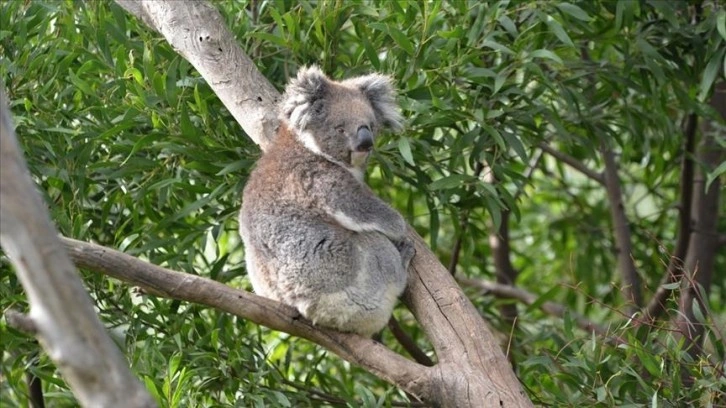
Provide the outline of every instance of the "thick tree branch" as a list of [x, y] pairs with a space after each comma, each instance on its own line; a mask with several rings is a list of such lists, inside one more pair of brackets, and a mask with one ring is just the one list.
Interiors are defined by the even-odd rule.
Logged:
[[617, 255], [618, 265], [623, 280], [621, 289], [625, 299], [633, 312], [644, 305], [641, 290], [641, 282], [632, 257], [632, 245], [630, 227], [625, 211], [620, 181], [618, 175], [614, 152], [609, 147], [603, 146], [601, 152], [605, 166], [605, 185], [609, 201], [613, 225], [613, 231]]
[[60, 243], [45, 207], [36, 191], [18, 145], [11, 122], [4, 86], [0, 83], [0, 166], [2, 170], [2, 183], [0, 187], [0, 244], [15, 268], [19, 279], [26, 292], [30, 306], [30, 315], [20, 319], [25, 327], [35, 331], [41, 344], [60, 371], [81, 404], [86, 407], [155, 407], [154, 401], [138, 380], [133, 377], [123, 356], [108, 335], [94, 312], [93, 303], [85, 291], [73, 265]]
[[[534, 294], [530, 293], [523, 289], [508, 285], [478, 279], [466, 278], [458, 278], [457, 280], [464, 285], [476, 288], [494, 295], [500, 297], [515, 299], [525, 304], [530, 305], [534, 304], [538, 297]], [[573, 312], [570, 313], [578, 327], [585, 331], [594, 333], [610, 341], [621, 344], [626, 344], [625, 340], [612, 335], [607, 328], [600, 325], [584, 317]], [[547, 300], [540, 305], [540, 309], [546, 313], [561, 318], [563, 318], [567, 309], [562, 305]]]
[[566, 164], [582, 173], [584, 175], [600, 184], [605, 185], [605, 179], [603, 174], [594, 171], [578, 160], [568, 155], [553, 148], [546, 143], [542, 142], [538, 146], [541, 150]]
[[168, 0], [160, 1], [117, 0], [118, 4], [152, 28], [162, 34], [172, 47], [183, 57], [192, 64], [207, 82], [250, 138], [264, 150], [275, 136], [278, 125], [277, 106], [280, 94], [259, 71], [251, 59], [242, 51], [218, 10], [210, 3], [199, 1], [189, 1], [183, 2]]
[[[438, 364], [430, 369], [435, 370], [433, 375], [441, 380], [436, 385], [438, 389], [437, 399], [432, 401], [438, 405], [455, 407], [522, 406], [531, 406], [495, 338], [476, 310], [448, 271], [428, 248], [423, 239], [411, 229], [409, 236], [415, 240], [417, 253], [409, 272], [409, 281], [403, 300], [419, 322], [428, 336], [438, 356]], [[463, 393], [461, 386], [466, 386]]]
[[346, 360], [362, 367], [381, 378], [420, 398], [430, 398], [425, 386], [426, 374], [425, 367], [415, 364], [374, 341], [357, 335], [342, 333], [313, 326], [294, 309], [275, 301], [255, 295], [247, 291], [236, 289], [204, 277], [174, 271], [142, 261], [132, 256], [101, 246], [66, 238], [61, 238], [72, 260], [79, 267], [102, 273], [141, 288], [154, 295], [191, 302], [215, 308], [261, 325], [307, 339], [321, 345]]
[[683, 261], [687, 254], [691, 229], [691, 204], [693, 195], [694, 175], [694, 163], [695, 145], [698, 116], [693, 113], [688, 116], [684, 132], [685, 139], [683, 155], [681, 161], [680, 191], [679, 193], [680, 199], [678, 223], [678, 230], [675, 247], [669, 261], [666, 272], [656, 292], [643, 312], [645, 319], [642, 321], [651, 323], [665, 312], [667, 296], [672, 292], [664, 286], [677, 281], [683, 276]]

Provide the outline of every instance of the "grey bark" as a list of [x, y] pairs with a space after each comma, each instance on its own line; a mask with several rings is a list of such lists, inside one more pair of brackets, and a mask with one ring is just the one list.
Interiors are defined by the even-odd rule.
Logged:
[[73, 264], [65, 252], [45, 207], [36, 191], [15, 136], [4, 91], [0, 88], [0, 168], [2, 172], [0, 188], [0, 244], [13, 265], [27, 295], [30, 306], [29, 316], [14, 317], [37, 336], [42, 346], [60, 371], [83, 407], [150, 407], [156, 405], [147, 391], [131, 373], [124, 357], [108, 335], [95, 314], [92, 302], [84, 288]]
[[275, 136], [278, 123], [276, 108], [280, 94], [260, 72], [249, 57], [242, 51], [233, 35], [227, 27], [223, 18], [214, 6], [204, 1], [157, 1], [117, 0], [118, 4], [132, 14], [139, 18], [151, 28], [162, 34], [172, 47], [183, 57], [192, 64], [207, 82], [250, 138], [264, 150]]

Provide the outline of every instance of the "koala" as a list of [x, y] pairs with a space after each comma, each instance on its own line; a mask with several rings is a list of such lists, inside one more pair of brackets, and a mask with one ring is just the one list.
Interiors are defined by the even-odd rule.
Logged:
[[316, 67], [312, 66], [300, 70], [286, 87], [279, 109], [281, 124], [277, 135], [269, 148], [258, 161], [245, 186], [240, 214], [240, 232], [245, 248], [245, 263], [255, 293], [295, 307], [301, 315], [320, 326], [370, 336], [379, 331], [387, 324], [396, 301], [406, 287], [408, 266], [415, 253], [414, 245], [407, 235], [407, 226], [402, 216], [376, 196], [363, 181], [367, 158], [373, 146], [375, 136], [381, 128], [402, 129], [402, 119], [395, 102], [395, 93], [389, 77], [375, 74], [338, 81], [331, 80]]

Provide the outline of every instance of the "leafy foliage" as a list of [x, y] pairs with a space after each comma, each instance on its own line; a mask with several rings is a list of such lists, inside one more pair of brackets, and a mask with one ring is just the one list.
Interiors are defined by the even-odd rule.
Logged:
[[[719, 254], [710, 292], [709, 357], [701, 361], [691, 360], [678, 336], [663, 327], [633, 329], [623, 315], [607, 195], [600, 184], [539, 150], [543, 142], [597, 171], [603, 167], [598, 150], [603, 145], [617, 151], [626, 210], [633, 233], [633, 255], [649, 296], [665, 272], [675, 236], [683, 121], [690, 112], [712, 121], [716, 115], [706, 103], [715, 84], [725, 76], [726, 10], [714, 3], [610, 1], [550, 2], [500, 1], [276, 1], [218, 3], [240, 42], [268, 78], [279, 87], [302, 65], [316, 63], [335, 78], [376, 70], [391, 74], [399, 85], [408, 127], [403, 136], [381, 138], [370, 170], [369, 184], [403, 212], [446, 264], [454, 257], [455, 241], [462, 240], [456, 273], [479, 278], [493, 277], [492, 253], [487, 236], [502, 222], [502, 210], [512, 211], [511, 244], [520, 286], [606, 325], [624, 342], [614, 343], [575, 330], [572, 318], [551, 319], [532, 307], [521, 310], [512, 350], [520, 378], [536, 403], [555, 406], [706, 405], [725, 401], [724, 359], [723, 335], [726, 258]], [[0, 68], [26, 158], [58, 228], [65, 235], [110, 246], [173, 269], [203, 275], [236, 287], [248, 288], [235, 221], [241, 189], [259, 152], [197, 73], [162, 40], [112, 2], [9, 2], [0, 2]], [[160, 406], [299, 406], [318, 405], [387, 406], [406, 399], [400, 391], [308, 343], [197, 306], [146, 296], [99, 275], [85, 272], [83, 277], [103, 319]], [[0, 404], [20, 407], [28, 397], [21, 378], [28, 369], [43, 380], [46, 396], [53, 406], [74, 406], [71, 394], [35, 342], [0, 321]], [[26, 297], [4, 257], [0, 271], [0, 309], [27, 308]], [[494, 307], [502, 302], [473, 292], [471, 297], [490, 321], [510, 334]], [[425, 351], [428, 347], [403, 311], [399, 316]], [[695, 387], [685, 387], [679, 377], [683, 366], [696, 377]], [[723, 173], [723, 163], [710, 177]]]

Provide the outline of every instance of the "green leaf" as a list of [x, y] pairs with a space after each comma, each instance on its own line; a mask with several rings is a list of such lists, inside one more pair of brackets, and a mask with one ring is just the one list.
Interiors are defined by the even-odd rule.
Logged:
[[399, 29], [389, 24], [379, 23], [372, 23], [368, 25], [371, 26], [370, 27], [383, 32], [390, 36], [396, 43], [399, 46], [410, 56], [414, 55], [415, 49], [413, 44], [409, 38]]
[[432, 190], [441, 190], [454, 188], [458, 187], [462, 187], [467, 179], [467, 176], [459, 174], [455, 174], [453, 175], [447, 176], [434, 181], [428, 186]]
[[551, 16], [548, 15], [546, 18], [546, 23], [558, 39], [565, 44], [574, 48], [574, 44], [560, 23]]
[[538, 309], [546, 302], [551, 300], [558, 294], [560, 290], [559, 286], [555, 285], [543, 294], [538, 297], [532, 304], [527, 307], [527, 310], [533, 310]]
[[679, 288], [680, 286], [680, 282], [674, 282], [670, 283], [661, 285], [664, 289], [669, 290], [675, 290]]
[[723, 174], [726, 173], [726, 161], [720, 164], [717, 168], [712, 171], [708, 173], [705, 188], [707, 191], [710, 187], [711, 183]]
[[398, 144], [399, 151], [406, 162], [413, 166], [416, 165], [415, 164], [410, 145], [408, 137], [400, 137]]
[[514, 55], [515, 53], [511, 49], [504, 45], [490, 39], [487, 39], [483, 41], [482, 40], [481, 47], [485, 47], [493, 49], [502, 52], [506, 54]]
[[718, 31], [722, 38], [722, 39], [726, 40], [726, 11], [725, 9], [721, 9], [718, 13], [717, 18], [717, 24], [716, 26]]
[[556, 62], [560, 64], [564, 64], [561, 58], [554, 52], [549, 50], [543, 49], [539, 49], [530, 53], [530, 56], [534, 58], [542, 58], [549, 59]]
[[579, 20], [588, 21], [593, 20], [584, 10], [577, 6], [572, 4], [566, 3], [560, 3], [555, 6], [558, 8], [564, 13], [569, 15]]
[[719, 69], [724, 62], [726, 48], [723, 48], [712, 56], [704, 71], [702, 79], [699, 88], [700, 89], [698, 97], [699, 101], [705, 101], [709, 94], [718, 74]]

